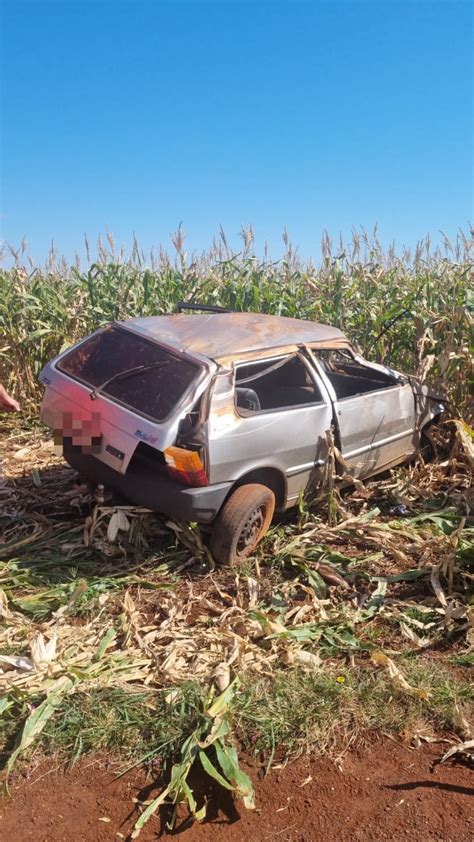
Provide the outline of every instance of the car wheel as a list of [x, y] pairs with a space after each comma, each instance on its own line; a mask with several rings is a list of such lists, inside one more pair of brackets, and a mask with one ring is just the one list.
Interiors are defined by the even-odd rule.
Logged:
[[247, 484], [237, 488], [225, 503], [215, 523], [211, 537], [210, 548], [214, 559], [223, 564], [237, 565], [244, 561], [253, 551], [270, 526], [275, 507], [275, 495], [268, 487], [260, 484]]

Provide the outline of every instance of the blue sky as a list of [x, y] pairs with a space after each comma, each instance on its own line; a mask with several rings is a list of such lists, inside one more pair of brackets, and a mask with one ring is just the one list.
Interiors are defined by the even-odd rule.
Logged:
[[188, 249], [205, 249], [221, 224], [236, 245], [241, 224], [252, 222], [260, 248], [267, 239], [273, 257], [282, 253], [281, 233], [285, 225], [303, 257], [317, 256], [323, 227], [336, 237], [353, 226], [379, 224], [383, 240], [411, 244], [429, 231], [436, 240], [440, 228], [451, 235], [473, 218], [472, 148], [473, 144], [472, 7], [469, 0], [277, 0], [163, 1], [133, 0], [2, 0], [2, 237], [16, 244], [26, 234], [34, 258], [43, 260], [51, 240], [68, 256], [81, 249], [84, 230], [93, 240], [107, 225], [119, 241], [130, 243], [134, 230], [145, 247], [168, 240], [182, 220]]

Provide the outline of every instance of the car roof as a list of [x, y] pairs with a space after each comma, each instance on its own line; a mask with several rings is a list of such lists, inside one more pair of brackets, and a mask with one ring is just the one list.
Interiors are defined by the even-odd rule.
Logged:
[[348, 344], [348, 340], [339, 329], [319, 323], [292, 318], [257, 313], [238, 312], [234, 313], [213, 313], [202, 315], [181, 314], [130, 319], [121, 325], [143, 335], [190, 352], [216, 360], [233, 358], [248, 353], [303, 344], [321, 345], [327, 347], [332, 344]]

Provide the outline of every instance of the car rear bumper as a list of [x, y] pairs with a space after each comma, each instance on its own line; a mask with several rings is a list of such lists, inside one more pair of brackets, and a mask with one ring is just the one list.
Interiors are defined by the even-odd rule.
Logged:
[[161, 473], [129, 470], [125, 475], [119, 473], [106, 464], [74, 447], [64, 447], [64, 457], [71, 466], [86, 478], [118, 492], [132, 504], [146, 507], [176, 519], [186, 521], [194, 521], [205, 524], [210, 522], [216, 517], [232, 486], [231, 482], [226, 482], [199, 488], [186, 488]]

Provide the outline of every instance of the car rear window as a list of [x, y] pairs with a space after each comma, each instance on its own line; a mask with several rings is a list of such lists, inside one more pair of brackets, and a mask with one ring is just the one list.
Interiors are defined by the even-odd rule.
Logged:
[[58, 364], [58, 369], [83, 383], [96, 389], [101, 393], [138, 412], [157, 421], [166, 420], [199, 373], [200, 367], [129, 331], [115, 326], [105, 328], [92, 336], [79, 346], [64, 356]]

